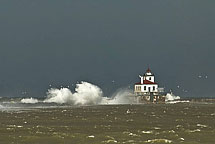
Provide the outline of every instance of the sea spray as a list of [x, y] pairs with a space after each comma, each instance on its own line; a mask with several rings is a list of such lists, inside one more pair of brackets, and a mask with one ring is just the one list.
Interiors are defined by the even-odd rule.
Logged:
[[72, 96], [72, 92], [67, 88], [63, 88], [59, 89], [55, 88], [50, 88], [52, 89], [49, 89], [47, 93], [47, 97], [44, 101], [44, 102], [49, 103], [60, 103], [58, 104], [66, 103], [70, 103], [72, 102], [71, 98]]
[[48, 90], [47, 94], [47, 98], [43, 101], [48, 103], [52, 102], [62, 104], [62, 103], [66, 103], [74, 105], [87, 105], [98, 104], [102, 101], [103, 93], [101, 89], [97, 86], [89, 83], [87, 82], [81, 82], [80, 84], [76, 84], [75, 93], [73, 93], [67, 88], [56, 89], [52, 88]]
[[0, 109], [4, 108], [4, 106], [2, 105], [0, 105]]
[[124, 88], [120, 88], [122, 89], [118, 89], [110, 98], [106, 97], [103, 97], [101, 104], [128, 104], [135, 103], [134, 97], [133, 95], [133, 91], [130, 89]]
[[178, 96], [176, 96], [172, 93], [168, 93], [167, 92], [165, 101], [169, 101], [178, 100], [181, 98]]
[[39, 101], [37, 99], [31, 98], [26, 98], [21, 100], [22, 103], [31, 103], [31, 104], [40, 102], [49, 103], [65, 104], [78, 105], [90, 105], [103, 104], [101, 105], [108, 104], [128, 104], [135, 103], [133, 93], [131, 89], [123, 88], [119, 89], [110, 97], [104, 97], [103, 94], [102, 89], [97, 86], [87, 82], [82, 81], [80, 84], [76, 84], [75, 92], [73, 94], [70, 89], [66, 88], [59, 88], [61, 89], [53, 88], [49, 89], [46, 96], [45, 100]]
[[32, 104], [40, 102], [36, 99], [31, 97], [32, 98], [25, 98], [20, 101], [23, 103], [31, 103]]
[[[75, 92], [73, 93], [70, 89], [66, 88], [59, 88], [61, 89], [53, 88], [49, 89], [46, 96], [45, 100], [40, 100], [40, 101], [34, 98], [25, 98], [21, 100], [21, 103], [28, 103], [32, 104], [40, 102], [45, 103], [69, 104], [72, 105], [95, 105], [99, 104], [103, 105], [108, 104], [133, 104], [137, 103], [135, 99], [135, 97], [132, 90], [127, 88], [123, 88], [119, 89], [110, 97], [104, 97], [103, 94], [102, 89], [97, 86], [87, 82], [82, 82], [78, 84], [76, 84]], [[166, 100], [164, 100], [168, 103], [173, 103], [182, 102], [180, 101], [175, 101], [180, 99], [180, 97], [175, 95], [171, 93], [167, 93], [166, 96]]]
[[166, 96], [166, 100], [165, 98], [166, 103], [171, 104], [182, 103], [186, 103], [191, 101], [188, 100], [179, 100], [181, 99], [180, 96], [176, 96], [172, 93], [167, 93]]

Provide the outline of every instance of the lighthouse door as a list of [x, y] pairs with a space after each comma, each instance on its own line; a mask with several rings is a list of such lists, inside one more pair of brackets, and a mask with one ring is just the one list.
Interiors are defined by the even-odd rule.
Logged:
[[151, 92], [151, 87], [148, 87], [149, 92]]

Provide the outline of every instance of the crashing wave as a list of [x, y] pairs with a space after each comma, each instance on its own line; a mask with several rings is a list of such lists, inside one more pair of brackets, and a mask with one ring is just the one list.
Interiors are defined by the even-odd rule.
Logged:
[[99, 104], [128, 104], [135, 103], [133, 96], [133, 94], [131, 90], [129, 89], [120, 89], [114, 93], [111, 97], [112, 98], [104, 97], [103, 96], [101, 103]]
[[53, 88], [48, 90], [47, 94], [47, 98], [44, 101], [44, 102], [49, 103], [54, 102], [52, 103], [57, 103], [61, 104], [66, 103], [76, 105], [85, 105], [94, 104], [98, 104], [102, 101], [103, 93], [101, 89], [97, 86], [89, 83], [87, 82], [81, 82], [81, 83], [76, 85], [75, 92], [76, 93], [72, 93], [68, 88], [55, 89]]
[[1, 105], [0, 104], [0, 109], [5, 107]]
[[31, 97], [32, 98], [25, 98], [21, 100], [21, 103], [27, 103], [34, 104], [40, 102], [36, 99]]
[[186, 103], [191, 101], [187, 100], [179, 100], [181, 99], [180, 96], [176, 96], [171, 92], [172, 93], [167, 93], [166, 96], [166, 100], [165, 98], [166, 103], [171, 104], [182, 103]]
[[120, 89], [111, 96], [113, 97], [104, 97], [103, 94], [102, 89], [97, 86], [87, 82], [83, 82], [83, 80], [80, 84], [76, 84], [75, 92], [73, 93], [70, 89], [66, 88], [56, 89], [58, 88], [52, 88], [48, 90], [46, 98], [42, 101], [38, 101], [37, 99], [31, 98], [26, 98], [21, 100], [22, 103], [31, 103], [31, 104], [40, 102], [47, 103], [67, 104], [76, 105], [95, 105], [99, 104], [103, 105], [108, 104], [129, 104], [134, 103], [133, 97], [130, 95], [133, 95], [132, 91], [128, 89]]
[[181, 98], [178, 96], [176, 96], [172, 93], [168, 93], [167, 92], [165, 101], [169, 101], [178, 100]]

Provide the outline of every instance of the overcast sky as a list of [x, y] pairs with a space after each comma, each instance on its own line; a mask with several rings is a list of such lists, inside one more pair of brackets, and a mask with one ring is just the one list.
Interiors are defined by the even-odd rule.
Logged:
[[[95, 84], [101, 87], [107, 96], [108, 95], [121, 87], [133, 86], [134, 83], [139, 82], [138, 74], [143, 74], [149, 65], [152, 70], [155, 74], [157, 82], [168, 90], [171, 89], [178, 95], [185, 97], [196, 96], [209, 97], [214, 96], [215, 52], [215, 1], [205, 0], [129, 0], [39, 0], [0, 0], [0, 96], [23, 96], [22, 92], [27, 91], [27, 96], [44, 96], [50, 84], [54, 87], [66, 86], [74, 84], [78, 81], [87, 81]], [[179, 84], [180, 88], [176, 88]]]

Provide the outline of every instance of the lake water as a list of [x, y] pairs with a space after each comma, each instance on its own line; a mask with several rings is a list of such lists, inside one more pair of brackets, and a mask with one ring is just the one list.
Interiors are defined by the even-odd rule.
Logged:
[[153, 104], [131, 105], [107, 105], [85, 106], [70, 106], [36, 107], [10, 108], [12, 109], [1, 108], [0, 115], [0, 143], [5, 144], [50, 144], [85, 144], [83, 143], [95, 144], [120, 143], [120, 144], [169, 143], [198, 144], [215, 144], [215, 103], [178, 103], [176, 104]]

